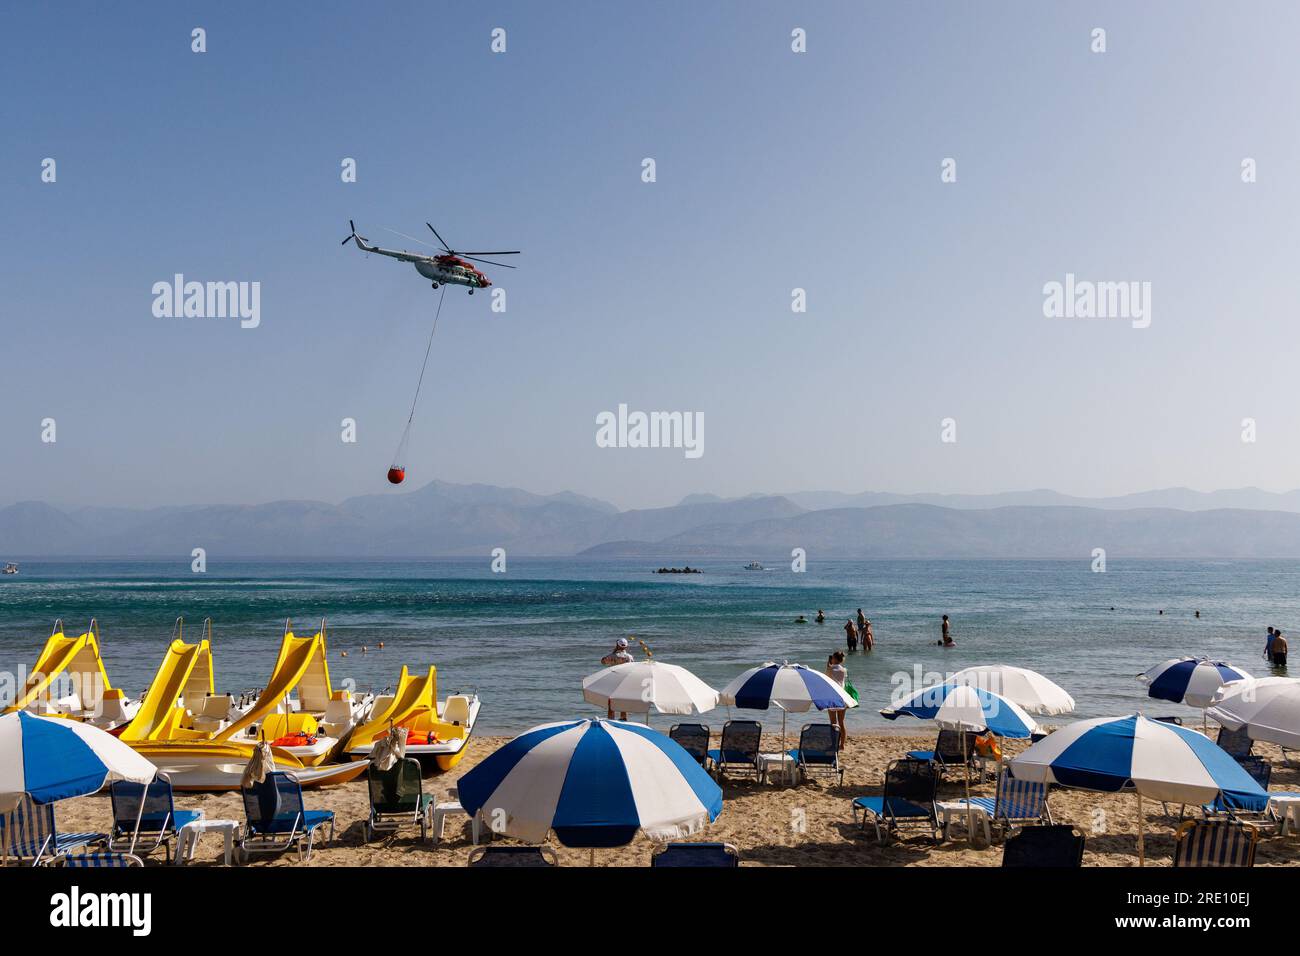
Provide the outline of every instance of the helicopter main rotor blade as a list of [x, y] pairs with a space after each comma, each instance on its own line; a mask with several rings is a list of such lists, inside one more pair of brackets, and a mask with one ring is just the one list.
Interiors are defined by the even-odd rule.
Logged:
[[444, 240], [431, 223], [426, 222], [427, 227], [428, 226], [444, 249], [450, 254], [454, 254], [452, 249], [446, 244]]
[[455, 254], [466, 256], [504, 255], [515, 254], [522, 254], [517, 250], [512, 251], [477, 251], [459, 252]]
[[434, 248], [433, 245], [424, 240], [387, 227], [381, 227], [387, 231], [394, 234], [412, 241]]
[[464, 258], [473, 261], [488, 264], [494, 266], [514, 269], [518, 267], [512, 265], [479, 258], [461, 253], [459, 254]]

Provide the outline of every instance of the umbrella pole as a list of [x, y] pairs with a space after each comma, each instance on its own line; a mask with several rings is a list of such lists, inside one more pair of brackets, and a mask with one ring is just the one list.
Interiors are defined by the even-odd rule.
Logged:
[[968, 843], [973, 845], [974, 841], [973, 826], [973, 810], [971, 802], [970, 783], [970, 757], [967, 746], [968, 734], [963, 729], [962, 739], [965, 773], [965, 798], [967, 814], [967, 827]]
[[589, 864], [591, 868], [594, 868], [596, 864], [595, 859], [595, 849], [593, 846], [589, 851]]
[[[148, 786], [154, 781], [147, 781], [141, 786], [143, 787], [141, 797], [131, 841], [129, 853], [134, 854], [142, 821], [143, 810], [148, 794]], [[157, 776], [155, 772], [155, 780]]]
[[1139, 792], [1137, 795], [1138, 811], [1138, 842], [1139, 866], [1144, 868], [1144, 817], [1142, 796]]

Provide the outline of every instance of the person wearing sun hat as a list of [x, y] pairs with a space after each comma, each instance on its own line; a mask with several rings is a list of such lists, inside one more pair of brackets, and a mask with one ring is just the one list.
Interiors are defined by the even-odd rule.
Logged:
[[[614, 650], [601, 659], [601, 664], [607, 667], [625, 663], [631, 663], [634, 659], [628, 649], [629, 643], [627, 639], [620, 637], [616, 642]], [[608, 705], [607, 711], [609, 720], [614, 718], [611, 699]], [[626, 712], [622, 712], [619, 719], [627, 721], [628, 717]]]

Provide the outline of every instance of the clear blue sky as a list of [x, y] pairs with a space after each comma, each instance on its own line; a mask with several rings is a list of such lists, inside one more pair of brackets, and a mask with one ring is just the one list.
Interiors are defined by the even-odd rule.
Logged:
[[[668, 504], [685, 494], [814, 489], [974, 492], [1046, 487], [1089, 496], [1164, 487], [1300, 486], [1300, 404], [1295, 397], [1300, 180], [1300, 14], [1292, 4], [1146, 3], [378, 3], [6, 4], [0, 13], [2, 281], [0, 499], [128, 505], [342, 498], [381, 490], [419, 369], [435, 295], [409, 266], [340, 247], [349, 217], [375, 242], [410, 246], [381, 226], [420, 235], [428, 218], [456, 245], [523, 249], [518, 271], [487, 270], [508, 293], [508, 312], [492, 314], [487, 296], [449, 292], [411, 445], [409, 487], [437, 478], [596, 494], [624, 507]], [[154, 318], [150, 287], [179, 271], [191, 279], [260, 281], [261, 328], [243, 331], [233, 321]], [[596, 448], [594, 416], [618, 406], [704, 412], [706, 454]], [[1044, 318], [1041, 286], [1065, 277], [1152, 282], [1152, 325]], [[338, 440], [342, 417], [359, 420], [359, 444]], [[791, 314], [790, 290], [807, 288], [808, 314]], [[957, 419], [958, 443], [939, 443], [939, 421]], [[1240, 442], [1240, 419], [1258, 419], [1258, 443]], [[340, 182], [341, 158], [357, 158], [359, 182]], [[189, 52], [192, 27], [207, 29], [208, 53]], [[957, 158], [958, 183], [940, 183], [942, 158]], [[40, 420], [57, 419], [58, 443], [40, 443]], [[1241, 158], [1258, 160], [1258, 183], [1241, 183]], [[490, 53], [490, 30], [507, 29], [508, 52]], [[1092, 28], [1107, 29], [1107, 53], [1089, 52]], [[807, 29], [808, 53], [790, 52], [792, 28]], [[58, 183], [40, 182], [42, 158], [57, 159]], [[641, 183], [641, 159], [656, 158], [658, 182]]]

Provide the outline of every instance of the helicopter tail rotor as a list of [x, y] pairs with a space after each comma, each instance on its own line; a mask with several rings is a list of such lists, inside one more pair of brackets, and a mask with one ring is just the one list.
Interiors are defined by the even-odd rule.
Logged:
[[349, 219], [350, 233], [340, 244], [345, 245], [350, 241], [355, 241], [359, 249], [362, 248], [362, 243], [366, 241], [364, 237], [360, 237], [356, 232], [354, 222]]

